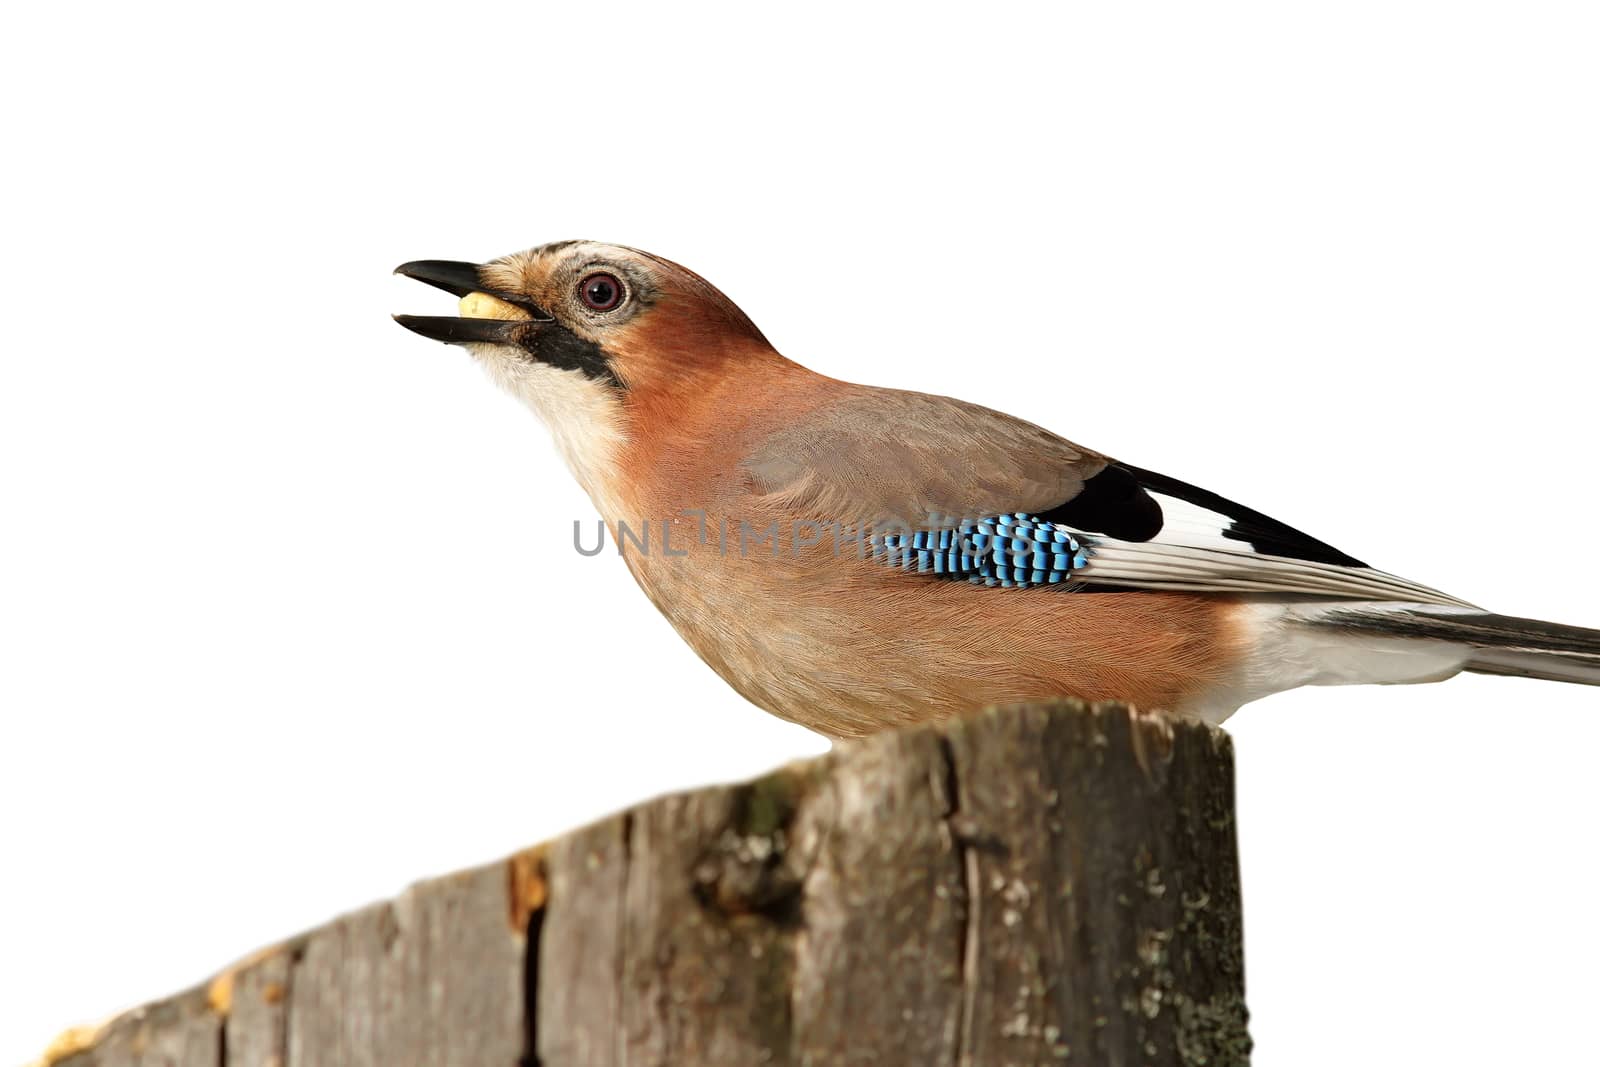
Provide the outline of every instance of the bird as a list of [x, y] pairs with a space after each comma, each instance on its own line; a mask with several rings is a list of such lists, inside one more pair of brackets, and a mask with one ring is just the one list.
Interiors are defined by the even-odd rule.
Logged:
[[638, 585], [693, 650], [734, 689], [760, 708], [838, 740], [1005, 704], [1059, 698], [1107, 701], [1220, 723], [1245, 703], [1304, 685], [1440, 682], [1463, 671], [1600, 685], [1600, 631], [1498, 614], [1371, 566], [1265, 514], [1193, 485], [1095, 452], [1025, 420], [951, 397], [843, 382], [781, 356], [743, 310], [696, 273], [667, 259], [626, 246], [580, 240], [550, 243], [482, 263], [419, 259], [395, 272], [458, 296], [459, 316], [393, 316], [420, 336], [464, 347], [494, 381], [534, 411], [599, 513]]

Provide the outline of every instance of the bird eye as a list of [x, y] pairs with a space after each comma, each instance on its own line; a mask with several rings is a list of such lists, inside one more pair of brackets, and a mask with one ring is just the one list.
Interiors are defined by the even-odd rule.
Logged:
[[622, 283], [612, 274], [603, 272], [586, 275], [579, 283], [578, 294], [584, 305], [592, 310], [602, 312], [613, 310], [621, 303], [624, 291]]

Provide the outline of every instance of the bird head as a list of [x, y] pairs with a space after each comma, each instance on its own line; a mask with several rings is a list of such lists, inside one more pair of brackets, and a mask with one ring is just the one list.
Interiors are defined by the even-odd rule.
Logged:
[[395, 315], [396, 322], [423, 336], [465, 347], [496, 381], [542, 416], [575, 474], [598, 503], [613, 476], [622, 447], [632, 432], [735, 375], [739, 365], [780, 360], [744, 312], [705, 280], [675, 263], [632, 248], [587, 241], [566, 241], [544, 245], [482, 264], [437, 260], [412, 261], [395, 271], [460, 297], [460, 316]]
[[413, 261], [395, 271], [461, 297], [460, 316], [394, 316], [400, 324], [431, 339], [465, 345], [481, 360], [574, 375], [622, 391], [666, 388], [714, 368], [727, 359], [768, 347], [758, 330], [730, 300], [696, 274], [672, 262], [635, 249], [588, 241], [561, 241], [481, 264], [436, 260]]

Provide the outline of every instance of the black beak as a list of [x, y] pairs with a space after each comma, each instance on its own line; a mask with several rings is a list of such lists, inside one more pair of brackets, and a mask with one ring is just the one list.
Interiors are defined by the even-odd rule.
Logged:
[[396, 268], [394, 273], [415, 279], [460, 297], [475, 291], [487, 291], [480, 282], [479, 265], [464, 262], [429, 260], [407, 262]]
[[536, 328], [537, 323], [524, 320], [510, 320], [463, 318], [455, 316], [424, 316], [397, 314], [392, 317], [397, 323], [427, 338], [453, 344], [489, 343], [498, 344], [521, 344], [530, 328]]
[[415, 279], [460, 297], [476, 292], [482, 292], [527, 311], [533, 321], [466, 318], [447, 316], [394, 315], [394, 319], [404, 327], [431, 339], [454, 344], [488, 343], [501, 344], [521, 344], [539, 324], [554, 319], [548, 312], [519, 294], [491, 288], [482, 283], [480, 265], [455, 261], [424, 260], [405, 263], [395, 269], [395, 273]]

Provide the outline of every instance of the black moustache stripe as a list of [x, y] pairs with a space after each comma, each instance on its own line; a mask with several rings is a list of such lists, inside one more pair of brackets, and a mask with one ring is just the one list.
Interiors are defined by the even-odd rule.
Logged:
[[625, 388], [614, 370], [609, 356], [599, 343], [582, 338], [560, 323], [553, 322], [544, 324], [523, 342], [522, 346], [534, 360], [562, 369], [579, 371], [588, 377], [620, 389]]

